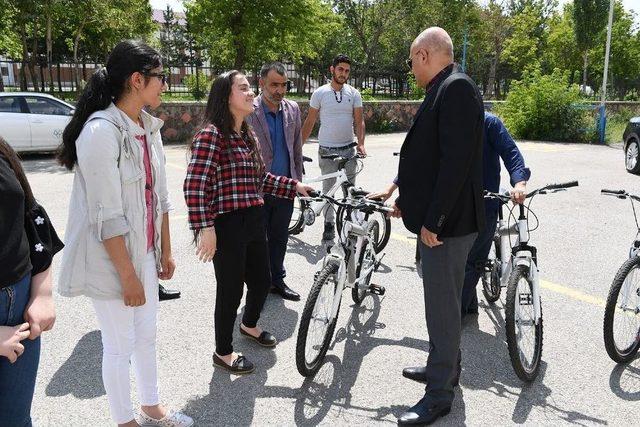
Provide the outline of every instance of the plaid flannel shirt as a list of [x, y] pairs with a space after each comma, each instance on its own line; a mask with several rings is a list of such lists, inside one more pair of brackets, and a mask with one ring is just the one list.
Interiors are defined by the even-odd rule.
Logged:
[[[252, 157], [250, 147], [243, 137], [234, 133], [228, 138], [222, 135], [216, 127], [211, 124], [197, 133], [194, 137], [192, 153], [183, 187], [184, 195], [188, 211], [188, 220], [190, 229], [200, 229], [213, 226], [215, 217], [220, 214], [236, 210], [265, 204], [261, 194], [266, 193], [277, 197], [293, 199], [296, 194], [295, 188], [297, 181], [288, 177], [276, 176], [268, 172], [259, 177], [255, 162]], [[254, 133], [250, 130], [255, 141], [258, 141]]]

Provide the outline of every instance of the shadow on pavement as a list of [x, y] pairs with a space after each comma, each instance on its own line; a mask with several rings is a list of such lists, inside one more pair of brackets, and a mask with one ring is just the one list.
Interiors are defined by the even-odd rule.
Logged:
[[619, 364], [615, 366], [610, 375], [609, 384], [611, 389], [615, 395], [627, 401], [640, 401], [640, 358], [636, 358], [636, 359], [627, 364]]
[[[256, 370], [251, 374], [244, 376], [233, 376], [223, 369], [215, 368], [209, 386], [209, 394], [189, 401], [183, 410], [195, 419], [198, 425], [238, 425], [247, 426], [253, 423], [255, 405], [258, 398], [272, 397], [265, 385], [268, 378], [268, 371], [276, 364], [277, 358], [273, 349], [262, 348], [252, 344], [247, 347], [246, 339], [240, 337], [238, 330], [242, 317], [242, 313], [237, 317], [234, 329], [234, 350], [245, 354], [249, 360], [255, 364]], [[270, 332], [281, 342], [293, 337], [298, 321], [298, 312], [285, 306], [283, 299], [277, 295], [269, 294], [266, 301], [258, 324], [266, 330]], [[269, 424], [269, 420], [262, 420], [259, 422]], [[294, 393], [295, 389], [287, 389]], [[244, 348], [250, 349], [244, 353]]]
[[[351, 404], [351, 389], [356, 382], [365, 356], [378, 346], [388, 346], [410, 348], [423, 350], [428, 348], [428, 342], [410, 337], [395, 340], [375, 337], [376, 331], [384, 329], [387, 325], [377, 321], [381, 305], [381, 298], [375, 295], [368, 295], [359, 307], [354, 307], [347, 325], [337, 331], [324, 364], [314, 377], [305, 379], [296, 397], [295, 419], [296, 425], [314, 425], [322, 422], [332, 408], [362, 411], [370, 414], [369, 421], [394, 421], [406, 408], [401, 404], [384, 407], [367, 407]], [[335, 345], [344, 341], [344, 349], [342, 360], [331, 352]], [[398, 382], [403, 381], [398, 371]]]
[[289, 236], [287, 251], [287, 253], [291, 253], [300, 255], [304, 257], [306, 261], [313, 265], [317, 263], [325, 256], [326, 252], [326, 245], [311, 245], [303, 241], [298, 238], [293, 236]]
[[88, 333], [79, 340], [70, 356], [54, 375], [46, 388], [45, 392], [47, 396], [56, 397], [62, 396], [70, 394], [79, 399], [90, 399], [104, 395], [106, 393], [103, 385], [101, 373], [102, 371], [102, 350], [101, 335], [99, 329]]
[[469, 316], [463, 320], [463, 328], [461, 345], [463, 357], [462, 362], [463, 369], [461, 377], [461, 383], [464, 388], [480, 390], [486, 390], [501, 398], [512, 398], [517, 396], [517, 400], [512, 417], [512, 422], [520, 424], [527, 422], [533, 407], [543, 408], [554, 413], [561, 419], [567, 422], [580, 425], [607, 424], [606, 420], [597, 418], [575, 411], [565, 409], [547, 400], [551, 394], [551, 389], [545, 385], [544, 381], [547, 365], [543, 358], [537, 378], [531, 383], [522, 382], [516, 375], [511, 365], [504, 329], [505, 322], [502, 303], [494, 305], [487, 305], [482, 303], [480, 307], [491, 320], [496, 331], [492, 334], [479, 330], [477, 316]]

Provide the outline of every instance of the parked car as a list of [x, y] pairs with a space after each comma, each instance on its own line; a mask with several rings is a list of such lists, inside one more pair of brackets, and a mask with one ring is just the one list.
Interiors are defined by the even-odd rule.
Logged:
[[17, 152], [40, 151], [54, 151], [61, 142], [62, 134], [74, 111], [74, 106], [47, 94], [28, 92], [1, 92], [0, 97], [0, 134]]
[[623, 134], [623, 147], [625, 155], [625, 166], [628, 172], [635, 174], [640, 174], [640, 117], [632, 117], [629, 121]]

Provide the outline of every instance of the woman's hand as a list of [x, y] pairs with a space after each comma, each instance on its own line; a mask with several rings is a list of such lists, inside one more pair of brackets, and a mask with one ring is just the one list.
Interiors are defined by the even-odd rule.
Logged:
[[31, 282], [30, 298], [23, 314], [24, 320], [30, 324], [30, 333], [29, 337], [32, 341], [42, 334], [41, 333], [52, 329], [56, 318], [54, 302], [52, 294], [52, 268], [50, 267], [44, 271], [36, 274], [32, 277]]
[[125, 279], [121, 281], [122, 290], [123, 294], [123, 299], [126, 306], [132, 307], [143, 306], [146, 302], [145, 294], [143, 285], [135, 273], [134, 272]]
[[24, 313], [24, 319], [30, 326], [30, 330], [29, 339], [33, 340], [40, 336], [42, 332], [48, 331], [53, 328], [56, 318], [54, 303], [52, 295], [34, 295], [28, 303]]
[[217, 246], [217, 242], [216, 235], [214, 226], [200, 230], [197, 248], [196, 255], [202, 262], [208, 262], [212, 260], [215, 254]]
[[162, 280], [167, 280], [171, 279], [174, 273], [176, 266], [175, 260], [170, 253], [163, 252], [160, 260], [161, 266], [161, 270], [158, 275], [158, 278]]
[[309, 192], [311, 192], [315, 191], [314, 188], [299, 181], [296, 185], [296, 192], [300, 194], [305, 197], [309, 197]]
[[7, 357], [12, 364], [16, 361], [19, 356], [21, 356], [24, 351], [24, 346], [19, 342], [30, 336], [29, 323], [24, 323], [15, 327], [4, 326], [0, 326], [0, 355]]

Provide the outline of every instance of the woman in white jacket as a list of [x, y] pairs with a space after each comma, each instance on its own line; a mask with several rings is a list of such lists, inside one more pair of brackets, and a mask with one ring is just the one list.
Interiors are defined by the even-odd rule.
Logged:
[[[144, 106], [159, 107], [166, 83], [160, 56], [157, 51], [139, 41], [123, 41], [116, 46], [109, 56], [106, 66], [94, 73], [79, 100], [73, 117], [65, 129], [58, 157], [60, 163], [75, 173], [65, 237], [67, 243], [63, 257], [58, 291], [65, 296], [83, 295], [91, 298], [102, 334], [103, 351], [102, 374], [113, 420], [121, 426], [153, 425], [172, 426], [190, 426], [194, 421], [182, 413], [169, 411], [160, 404], [157, 385], [156, 330], [158, 296], [157, 279], [171, 279], [175, 268], [171, 252], [168, 212], [171, 208], [167, 189], [163, 149], [159, 130], [164, 123], [142, 110]], [[137, 416], [133, 412], [130, 393], [129, 362], [134, 367], [141, 410]]]

